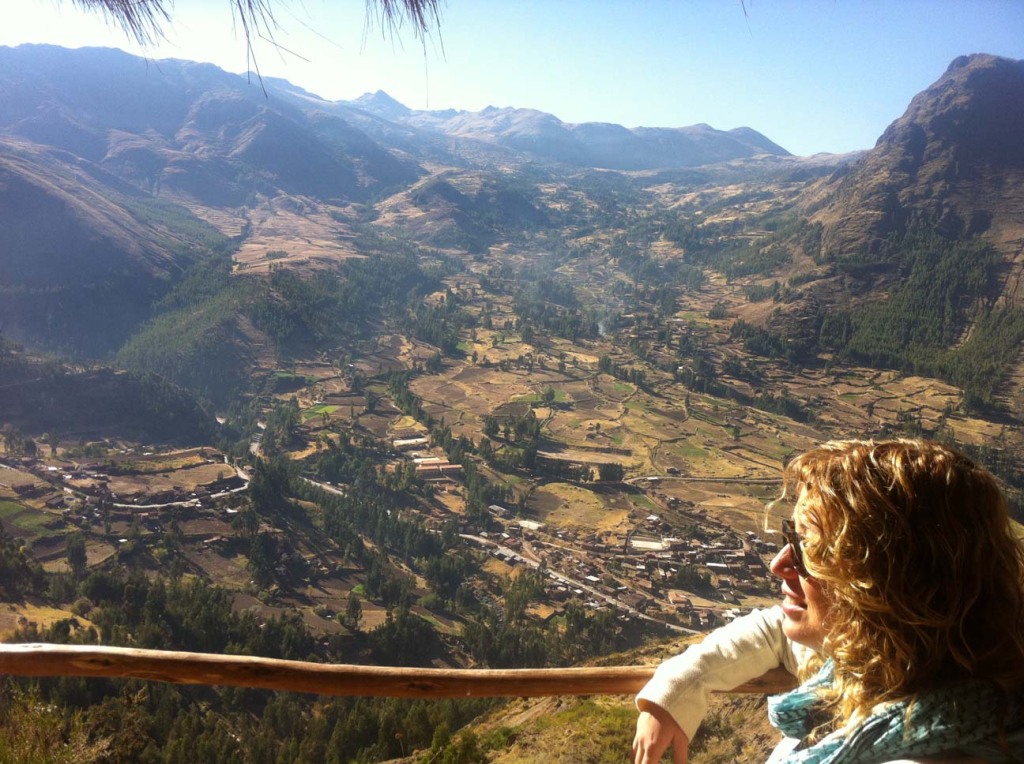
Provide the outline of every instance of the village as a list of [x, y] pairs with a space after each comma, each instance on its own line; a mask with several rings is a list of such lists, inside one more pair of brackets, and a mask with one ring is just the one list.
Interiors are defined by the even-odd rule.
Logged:
[[[693, 504], [658, 491], [661, 481], [678, 476], [678, 469], [670, 468], [670, 474], [636, 479], [649, 499], [686, 523], [686, 532], [661, 515], [632, 512], [633, 529], [621, 537], [611, 532], [553, 528], [496, 503], [489, 506], [487, 528], [480, 528], [459, 517], [461, 534], [510, 570], [524, 566], [546, 570], [548, 606], [535, 609], [542, 618], [558, 617], [569, 600], [583, 601], [589, 609], [615, 608], [626, 617], [638, 617], [687, 630], [708, 630], [771, 598], [776, 586], [766, 564], [779, 548], [750, 530], [740, 534]], [[416, 474], [446, 493], [459, 495], [462, 465], [450, 463], [447, 457], [431, 450], [429, 436], [402, 433], [405, 437], [392, 439], [392, 447], [414, 463]], [[677, 582], [683, 570], [682, 579], [697, 582], [697, 591], [684, 590]], [[435, 523], [452, 519], [444, 512], [431, 514]]]
[[[463, 466], [453, 463], [423, 435], [391, 439], [392, 459], [385, 470], [411, 463], [418, 478], [432, 487], [438, 499], [422, 505], [424, 525], [437, 532], [454, 520], [464, 541], [478, 549], [489, 573], [516, 577], [517, 569], [536, 568], [546, 573], [545, 598], [530, 611], [542, 621], [558, 617], [572, 601], [594, 610], [612, 608], [625, 620], [639, 618], [675, 631], [704, 631], [772, 598], [774, 585], [766, 564], [776, 547], [752, 532], [737, 533], [694, 505], [662, 493], [658, 476], [639, 479], [640, 487], [623, 484], [622, 489], [641, 492], [667, 514], [632, 512], [628, 534], [554, 527], [498, 504], [490, 505], [485, 523], [472, 522], [460, 513]], [[90, 569], [141, 545], [157, 546], [170, 533], [195, 565], [207, 568], [210, 557], [238, 557], [239, 514], [247, 505], [246, 492], [252, 468], [232, 465], [225, 455], [213, 448], [196, 448], [159, 453], [124, 447], [98, 457], [6, 457], [0, 461], [0, 490], [16, 501], [5, 503], [4, 522], [46, 569], [65, 570], [69, 534], [84, 534]], [[312, 576], [331, 576], [338, 568], [323, 551], [300, 546], [306, 571]], [[288, 531], [261, 521], [255, 532], [284, 537]], [[306, 478], [308, 482], [332, 493], [344, 493], [344, 486]]]

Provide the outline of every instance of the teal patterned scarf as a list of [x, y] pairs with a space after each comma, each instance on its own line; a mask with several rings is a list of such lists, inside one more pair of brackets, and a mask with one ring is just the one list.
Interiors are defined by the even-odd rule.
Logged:
[[[911, 756], [926, 756], [953, 752], [981, 758], [989, 762], [1024, 762], [1024, 693], [1009, 697], [988, 683], [968, 682], [953, 687], [922, 693], [913, 701], [899, 701], [877, 707], [869, 717], [852, 728], [833, 732], [809, 747], [798, 746], [785, 760], [788, 764], [853, 764], [888, 761]], [[773, 725], [789, 738], [803, 739], [821, 720], [822, 704], [818, 691], [831, 685], [834, 677], [834, 666], [830, 658], [815, 676], [795, 690], [769, 698], [769, 716]]]

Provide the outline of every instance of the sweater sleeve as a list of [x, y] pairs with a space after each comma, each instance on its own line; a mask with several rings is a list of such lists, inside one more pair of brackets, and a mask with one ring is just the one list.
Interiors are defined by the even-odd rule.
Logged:
[[727, 690], [758, 677], [770, 669], [781, 665], [795, 675], [799, 666], [812, 653], [810, 649], [794, 644], [783, 634], [782, 627], [785, 616], [780, 606], [755, 611], [711, 632], [701, 643], [691, 646], [681, 654], [664, 662], [637, 696], [636, 705], [642, 712], [647, 704], [657, 705], [668, 712], [691, 740], [707, 712], [710, 693], [715, 690]]

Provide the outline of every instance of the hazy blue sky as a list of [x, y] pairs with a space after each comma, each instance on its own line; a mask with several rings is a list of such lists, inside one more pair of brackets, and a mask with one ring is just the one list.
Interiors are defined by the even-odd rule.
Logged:
[[[602, 121], [634, 126], [681, 126], [704, 122], [721, 129], [750, 125], [794, 153], [841, 152], [870, 147], [888, 123], [903, 113], [912, 96], [937, 79], [956, 56], [977, 51], [1024, 59], [1024, 1], [1014, 0], [745, 0], [714, 0], [449, 0], [442, 8], [441, 28], [427, 39], [425, 49], [407, 28], [394, 42], [383, 36], [378, 23], [368, 31], [363, 0], [273, 0], [279, 26], [275, 41], [296, 56], [259, 41], [256, 54], [262, 73], [285, 78], [327, 99], [349, 99], [380, 88], [412, 108], [479, 110], [488, 105], [537, 108], [569, 122]], [[107, 45], [158, 58], [182, 58], [212, 62], [230, 71], [243, 72], [247, 67], [244, 43], [234, 29], [227, 0], [177, 0], [167, 40], [145, 51], [96, 15], [79, 10], [70, 0], [18, 0], [17, 11], [7, 8], [0, 32], [0, 46], [40, 41], [67, 46]]]

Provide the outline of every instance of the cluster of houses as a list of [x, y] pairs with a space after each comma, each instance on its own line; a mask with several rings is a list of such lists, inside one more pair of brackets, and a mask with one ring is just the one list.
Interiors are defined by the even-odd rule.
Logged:
[[[742, 594], [767, 594], [774, 585], [761, 554], [775, 551], [752, 532], [742, 536], [706, 527], [695, 538], [683, 539], [661, 534], [671, 530], [659, 517], [650, 514], [642, 523], [641, 532], [630, 534], [624, 543], [610, 540], [606, 534], [559, 531], [549, 536], [543, 523], [515, 518], [501, 505], [490, 505], [489, 514], [503, 524], [503, 530], [489, 535], [499, 546], [490, 553], [510, 566], [521, 564], [523, 541], [530, 542], [534, 553], [555, 575], [546, 583], [547, 598], [557, 615], [569, 600], [582, 600], [592, 607], [605, 607], [612, 602], [632, 611], [676, 621], [694, 629], [709, 629], [738, 614]], [[695, 605], [694, 595], [675, 587], [679, 570], [687, 566], [707, 574], [711, 590], [706, 593], [715, 604], [703, 601]]]
[[25, 457], [18, 459], [8, 459], [0, 463], [0, 489], [9, 490], [21, 499], [36, 502], [50, 509], [62, 509], [65, 505], [65, 493], [62, 487], [56, 485], [52, 482], [54, 477], [45, 466], [34, 458]]
[[[155, 492], [138, 492], [124, 497], [111, 490], [111, 477], [104, 469], [106, 463], [100, 461], [55, 465], [32, 458], [0, 460], [0, 488], [5, 488], [34, 505], [57, 511], [53, 518], [54, 528], [69, 525], [87, 528], [99, 522], [114, 527], [116, 534], [136, 525], [143, 531], [159, 532], [164, 521], [174, 520], [179, 523], [195, 520], [209, 520], [206, 527], [199, 529], [198, 537], [211, 541], [221, 534], [231, 532], [231, 515], [238, 511], [219, 507], [214, 514], [202, 510], [210, 499], [225, 492], [244, 488], [246, 481], [231, 469], [229, 475], [191, 490], [177, 487]], [[40, 539], [39, 560], [50, 557], [45, 539]], [[210, 457], [206, 457], [207, 464], [216, 462]]]
[[429, 453], [430, 441], [429, 436], [410, 434], [404, 437], [399, 437], [392, 440], [392, 446], [397, 451], [405, 453], [411, 458], [415, 466], [416, 475], [429, 482], [450, 482], [456, 477], [462, 474], [463, 470], [462, 464], [452, 464], [446, 456], [439, 456]]

